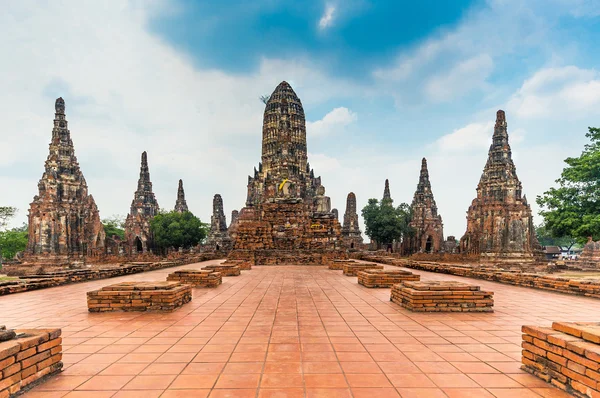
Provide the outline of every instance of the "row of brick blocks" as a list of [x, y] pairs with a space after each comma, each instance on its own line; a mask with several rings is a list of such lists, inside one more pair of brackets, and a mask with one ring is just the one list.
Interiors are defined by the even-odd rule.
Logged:
[[30, 329], [26, 330], [17, 330], [17, 338], [0, 343], [0, 398], [7, 398], [22, 391], [32, 384], [38, 382], [43, 378], [60, 371], [63, 365], [61, 361], [62, 357], [62, 341], [60, 329]]
[[173, 311], [192, 300], [192, 287], [218, 287], [222, 282], [222, 276], [240, 276], [240, 268], [236, 265], [221, 265], [206, 266], [199, 270], [189, 269], [176, 271], [168, 275], [167, 281], [135, 282], [124, 282], [107, 286], [95, 291], [87, 292], [88, 312], [135, 311]]
[[442, 281], [420, 282], [420, 276], [404, 270], [384, 270], [383, 266], [372, 263], [360, 263], [353, 260], [334, 260], [329, 264], [329, 269], [342, 269], [345, 276], [358, 276], [358, 283], [368, 288], [392, 288], [390, 300], [412, 311], [421, 312], [493, 312], [493, 292], [481, 291], [479, 286], [469, 285], [464, 283], [452, 281]]
[[554, 322], [551, 328], [534, 326], [523, 326], [522, 357], [522, 369], [537, 376], [546, 381], [577, 397], [594, 398], [600, 397], [600, 323], [579, 323]]

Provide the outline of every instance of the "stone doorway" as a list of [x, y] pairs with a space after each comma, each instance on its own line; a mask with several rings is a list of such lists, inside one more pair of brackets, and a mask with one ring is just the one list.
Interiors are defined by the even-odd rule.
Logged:
[[425, 252], [427, 253], [431, 253], [433, 250], [433, 240], [431, 236], [428, 236], [425, 247]]
[[143, 245], [141, 239], [138, 237], [136, 237], [134, 242], [134, 246], [135, 248], [137, 253], [142, 253], [143, 251]]

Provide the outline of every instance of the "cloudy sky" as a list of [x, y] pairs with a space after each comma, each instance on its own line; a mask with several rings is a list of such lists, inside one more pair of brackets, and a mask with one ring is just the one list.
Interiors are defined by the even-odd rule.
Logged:
[[521, 181], [531, 203], [559, 177], [564, 157], [580, 154], [588, 126], [600, 126], [600, 53], [596, 50], [600, 29], [600, 2], [594, 0], [383, 1], [351, 0], [158, 1], [127, 0], [81, 1], [45, 1], [7, 0], [0, 15], [0, 52], [3, 56], [0, 65], [0, 205], [13, 205], [21, 210], [15, 224], [23, 222], [41, 176], [50, 141], [55, 98], [63, 96], [76, 155], [103, 217], [127, 213], [136, 186], [141, 152], [147, 150], [151, 175], [159, 205], [170, 210], [175, 204], [178, 179], [183, 178], [189, 208], [204, 221], [210, 221], [213, 194], [222, 194], [227, 215], [245, 203], [247, 177], [260, 160], [263, 105], [258, 97], [270, 93], [282, 79], [290, 82], [303, 102], [307, 119], [309, 160], [341, 215], [347, 193], [354, 190], [361, 209], [371, 197], [381, 198], [385, 178], [389, 178], [394, 203], [410, 202], [417, 184], [421, 157], [427, 157], [433, 190], [448, 235], [462, 236], [466, 226], [465, 213], [472, 199], [487, 156], [497, 108], [506, 110], [513, 155]]

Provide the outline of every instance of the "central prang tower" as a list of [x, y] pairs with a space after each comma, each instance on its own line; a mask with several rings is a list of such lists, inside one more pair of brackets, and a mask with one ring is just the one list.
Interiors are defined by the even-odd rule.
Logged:
[[344, 258], [346, 254], [341, 245], [341, 226], [331, 208], [330, 198], [326, 196], [320, 177], [315, 177], [309, 165], [307, 156], [306, 125], [302, 103], [290, 85], [284, 81], [278, 85], [267, 102], [264, 113], [262, 141], [262, 154], [258, 169], [254, 168], [254, 175], [248, 178], [246, 206], [240, 212], [236, 227], [234, 249], [230, 254], [229, 259], [248, 261], [252, 264], [324, 264], [333, 258]]
[[278, 85], [266, 104], [263, 120], [262, 147], [262, 155], [258, 170], [254, 169], [254, 177], [249, 177], [248, 188], [248, 195], [246, 205], [251, 206], [262, 202], [266, 199], [276, 196], [277, 190], [274, 184], [279, 184], [285, 180], [289, 181], [289, 188], [293, 190], [294, 195], [305, 200], [313, 198], [316, 194], [317, 189], [321, 184], [321, 177], [315, 178], [308, 162], [306, 135], [306, 125], [304, 111], [300, 100], [290, 85], [284, 81]]

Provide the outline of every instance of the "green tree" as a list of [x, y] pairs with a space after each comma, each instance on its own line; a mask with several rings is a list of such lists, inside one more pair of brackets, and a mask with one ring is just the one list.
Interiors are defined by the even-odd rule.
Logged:
[[409, 235], [411, 231], [408, 225], [410, 218], [410, 208], [406, 203], [402, 203], [399, 207], [394, 207], [391, 200], [382, 200], [381, 202], [376, 199], [369, 199], [368, 204], [362, 209], [361, 213], [365, 222], [366, 235], [379, 244], [388, 245], [398, 240], [403, 236]]
[[565, 250], [570, 251], [573, 246], [577, 243], [577, 239], [569, 236], [555, 238], [552, 234], [543, 223], [535, 228], [536, 233], [539, 243], [543, 246], [557, 246]]
[[23, 226], [4, 231], [0, 231], [0, 241], [1, 255], [3, 259], [13, 259], [16, 254], [25, 250], [27, 246], [28, 240], [28, 236], [27, 225], [23, 223]]
[[164, 252], [171, 247], [177, 248], [181, 247], [186, 248], [196, 245], [204, 239], [207, 235], [208, 229], [207, 225], [201, 222], [199, 218], [195, 216], [190, 212], [181, 213], [174, 211], [166, 212], [162, 211], [152, 219], [150, 223], [151, 229], [154, 235], [154, 243], [157, 250]]
[[591, 142], [585, 145], [582, 154], [578, 157], [565, 159], [566, 166], [563, 170], [560, 178], [556, 180], [558, 187], [553, 187], [536, 198], [538, 204], [542, 209], [540, 213], [544, 219], [544, 225], [553, 237], [561, 238], [566, 237], [572, 237], [582, 244], [586, 242], [589, 235], [595, 240], [600, 239], [600, 128], [590, 128], [586, 136]]
[[125, 217], [121, 215], [113, 215], [109, 218], [103, 219], [102, 222], [104, 229], [107, 238], [112, 238], [112, 236], [116, 235], [122, 240], [124, 239], [125, 235], [124, 227], [125, 223]]
[[0, 206], [0, 229], [4, 229], [8, 224], [8, 221], [14, 217], [15, 216], [17, 212], [17, 208], [8, 206]]

